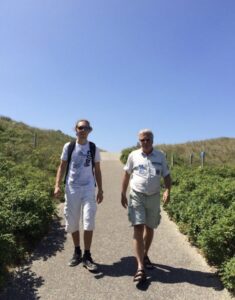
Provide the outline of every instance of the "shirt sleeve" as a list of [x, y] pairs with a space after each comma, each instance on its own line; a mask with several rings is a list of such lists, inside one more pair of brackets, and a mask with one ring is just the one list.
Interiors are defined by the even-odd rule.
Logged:
[[96, 149], [94, 161], [96, 162], [100, 162], [101, 158], [100, 157], [100, 151], [98, 147], [96, 147]]
[[170, 173], [167, 163], [165, 156], [163, 154], [162, 161], [162, 176], [165, 177], [170, 174]]
[[123, 169], [129, 174], [131, 174], [133, 170], [133, 164], [132, 153], [130, 153], [128, 157], [127, 161]]
[[68, 159], [68, 150], [69, 142], [65, 144], [63, 148], [62, 153], [60, 159], [61, 157], [61, 160], [67, 161]]

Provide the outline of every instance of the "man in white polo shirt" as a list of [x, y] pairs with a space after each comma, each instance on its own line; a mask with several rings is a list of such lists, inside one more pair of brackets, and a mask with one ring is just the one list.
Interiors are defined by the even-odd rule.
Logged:
[[[88, 141], [87, 138], [92, 129], [88, 120], [79, 120], [76, 124], [75, 129], [77, 137], [76, 141], [65, 144], [61, 155], [61, 162], [58, 169], [56, 179], [54, 194], [58, 198], [61, 194], [61, 187], [62, 180], [65, 174], [65, 202], [64, 209], [65, 223], [67, 232], [71, 233], [75, 249], [72, 257], [69, 263], [69, 266], [76, 266], [83, 260], [83, 266], [90, 271], [96, 271], [97, 267], [91, 256], [90, 249], [92, 241], [93, 232], [95, 225], [96, 203], [101, 203], [103, 199], [102, 183], [102, 179], [100, 167], [100, 155], [99, 150], [94, 143]], [[83, 227], [84, 231], [83, 235], [84, 239], [84, 251], [83, 258], [80, 246], [80, 235], [79, 231], [80, 215], [82, 215]], [[95, 198], [95, 179], [96, 181], [98, 190], [97, 195]]]
[[[122, 185], [121, 203], [124, 208], [128, 208], [128, 217], [134, 228], [134, 237], [133, 235], [134, 248], [137, 261], [137, 271], [134, 277], [135, 282], [140, 283], [146, 280], [145, 268], [150, 269], [154, 267], [148, 256], [148, 252], [152, 242], [155, 228], [160, 224], [160, 180], [162, 176], [164, 180], [165, 190], [163, 194], [163, 200], [166, 204], [170, 199], [171, 177], [164, 154], [157, 150], [153, 149], [153, 134], [151, 130], [147, 129], [140, 130], [138, 137], [142, 149], [135, 150], [130, 153], [126, 164], [124, 168], [125, 172]], [[127, 201], [126, 193], [129, 183], [130, 180], [130, 188], [129, 201]]]

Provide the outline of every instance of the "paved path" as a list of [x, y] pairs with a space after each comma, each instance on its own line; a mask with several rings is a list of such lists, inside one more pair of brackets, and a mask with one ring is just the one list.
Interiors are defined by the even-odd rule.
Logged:
[[120, 190], [123, 171], [117, 155], [110, 155], [106, 153], [102, 165], [105, 196], [105, 201], [98, 207], [96, 229], [94, 237], [92, 251], [94, 258], [99, 265], [100, 272], [96, 274], [90, 273], [80, 265], [73, 268], [66, 265], [71, 256], [73, 249], [70, 237], [66, 238], [62, 220], [56, 220], [50, 233], [43, 241], [37, 249], [28, 264], [19, 269], [9, 286], [2, 295], [0, 299], [19, 300], [35, 299], [52, 300], [68, 300], [72, 299], [83, 300], [99, 300], [103, 299], [118, 300], [143, 299], [166, 300], [206, 300], [226, 300], [231, 298], [228, 292], [222, 289], [221, 284], [196, 249], [190, 246], [184, 236], [180, 234], [174, 223], [167, 218], [166, 214], [162, 212], [162, 221], [156, 232], [150, 254], [151, 259], [156, 263], [156, 268], [148, 272], [148, 281], [141, 289], [137, 289], [132, 280], [135, 269], [135, 261], [132, 250], [132, 229], [128, 224], [126, 212], [120, 205]]

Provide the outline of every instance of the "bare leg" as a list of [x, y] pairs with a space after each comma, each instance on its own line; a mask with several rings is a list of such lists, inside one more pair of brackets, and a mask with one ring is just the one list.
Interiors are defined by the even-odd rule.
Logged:
[[85, 250], [90, 250], [92, 241], [93, 231], [90, 231], [84, 230], [84, 246]]
[[144, 241], [144, 256], [147, 256], [148, 254], [148, 252], [152, 242], [154, 234], [154, 230], [151, 228], [145, 225], [144, 228], [144, 235], [143, 233]]
[[138, 269], [143, 269], [144, 267], [143, 263], [144, 251], [144, 242], [143, 237], [144, 229], [144, 225], [140, 224], [142, 225], [134, 225], [134, 235], [133, 237], [134, 249], [136, 256], [137, 261]]
[[72, 233], [72, 237], [74, 245], [74, 247], [76, 247], [80, 246], [80, 236], [79, 231], [74, 232]]

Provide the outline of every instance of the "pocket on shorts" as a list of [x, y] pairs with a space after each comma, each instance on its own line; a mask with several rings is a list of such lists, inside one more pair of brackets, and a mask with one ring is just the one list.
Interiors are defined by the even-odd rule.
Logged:
[[145, 216], [144, 207], [142, 201], [138, 195], [136, 195], [134, 191], [131, 191], [129, 195], [128, 211], [128, 215], [129, 221], [133, 224], [131, 225], [144, 224], [145, 222]]
[[142, 215], [141, 208], [141, 206], [133, 207], [135, 206], [128, 206], [128, 217], [129, 221], [133, 224], [131, 225], [135, 225], [144, 223], [144, 219]]
[[130, 191], [129, 198], [129, 206], [132, 207], [136, 208], [140, 206], [142, 206], [142, 204], [140, 198], [136, 195], [134, 191]]
[[160, 208], [159, 210], [151, 211], [147, 214], [146, 221], [146, 225], [150, 227], [151, 228], [157, 228], [160, 223], [161, 217]]

